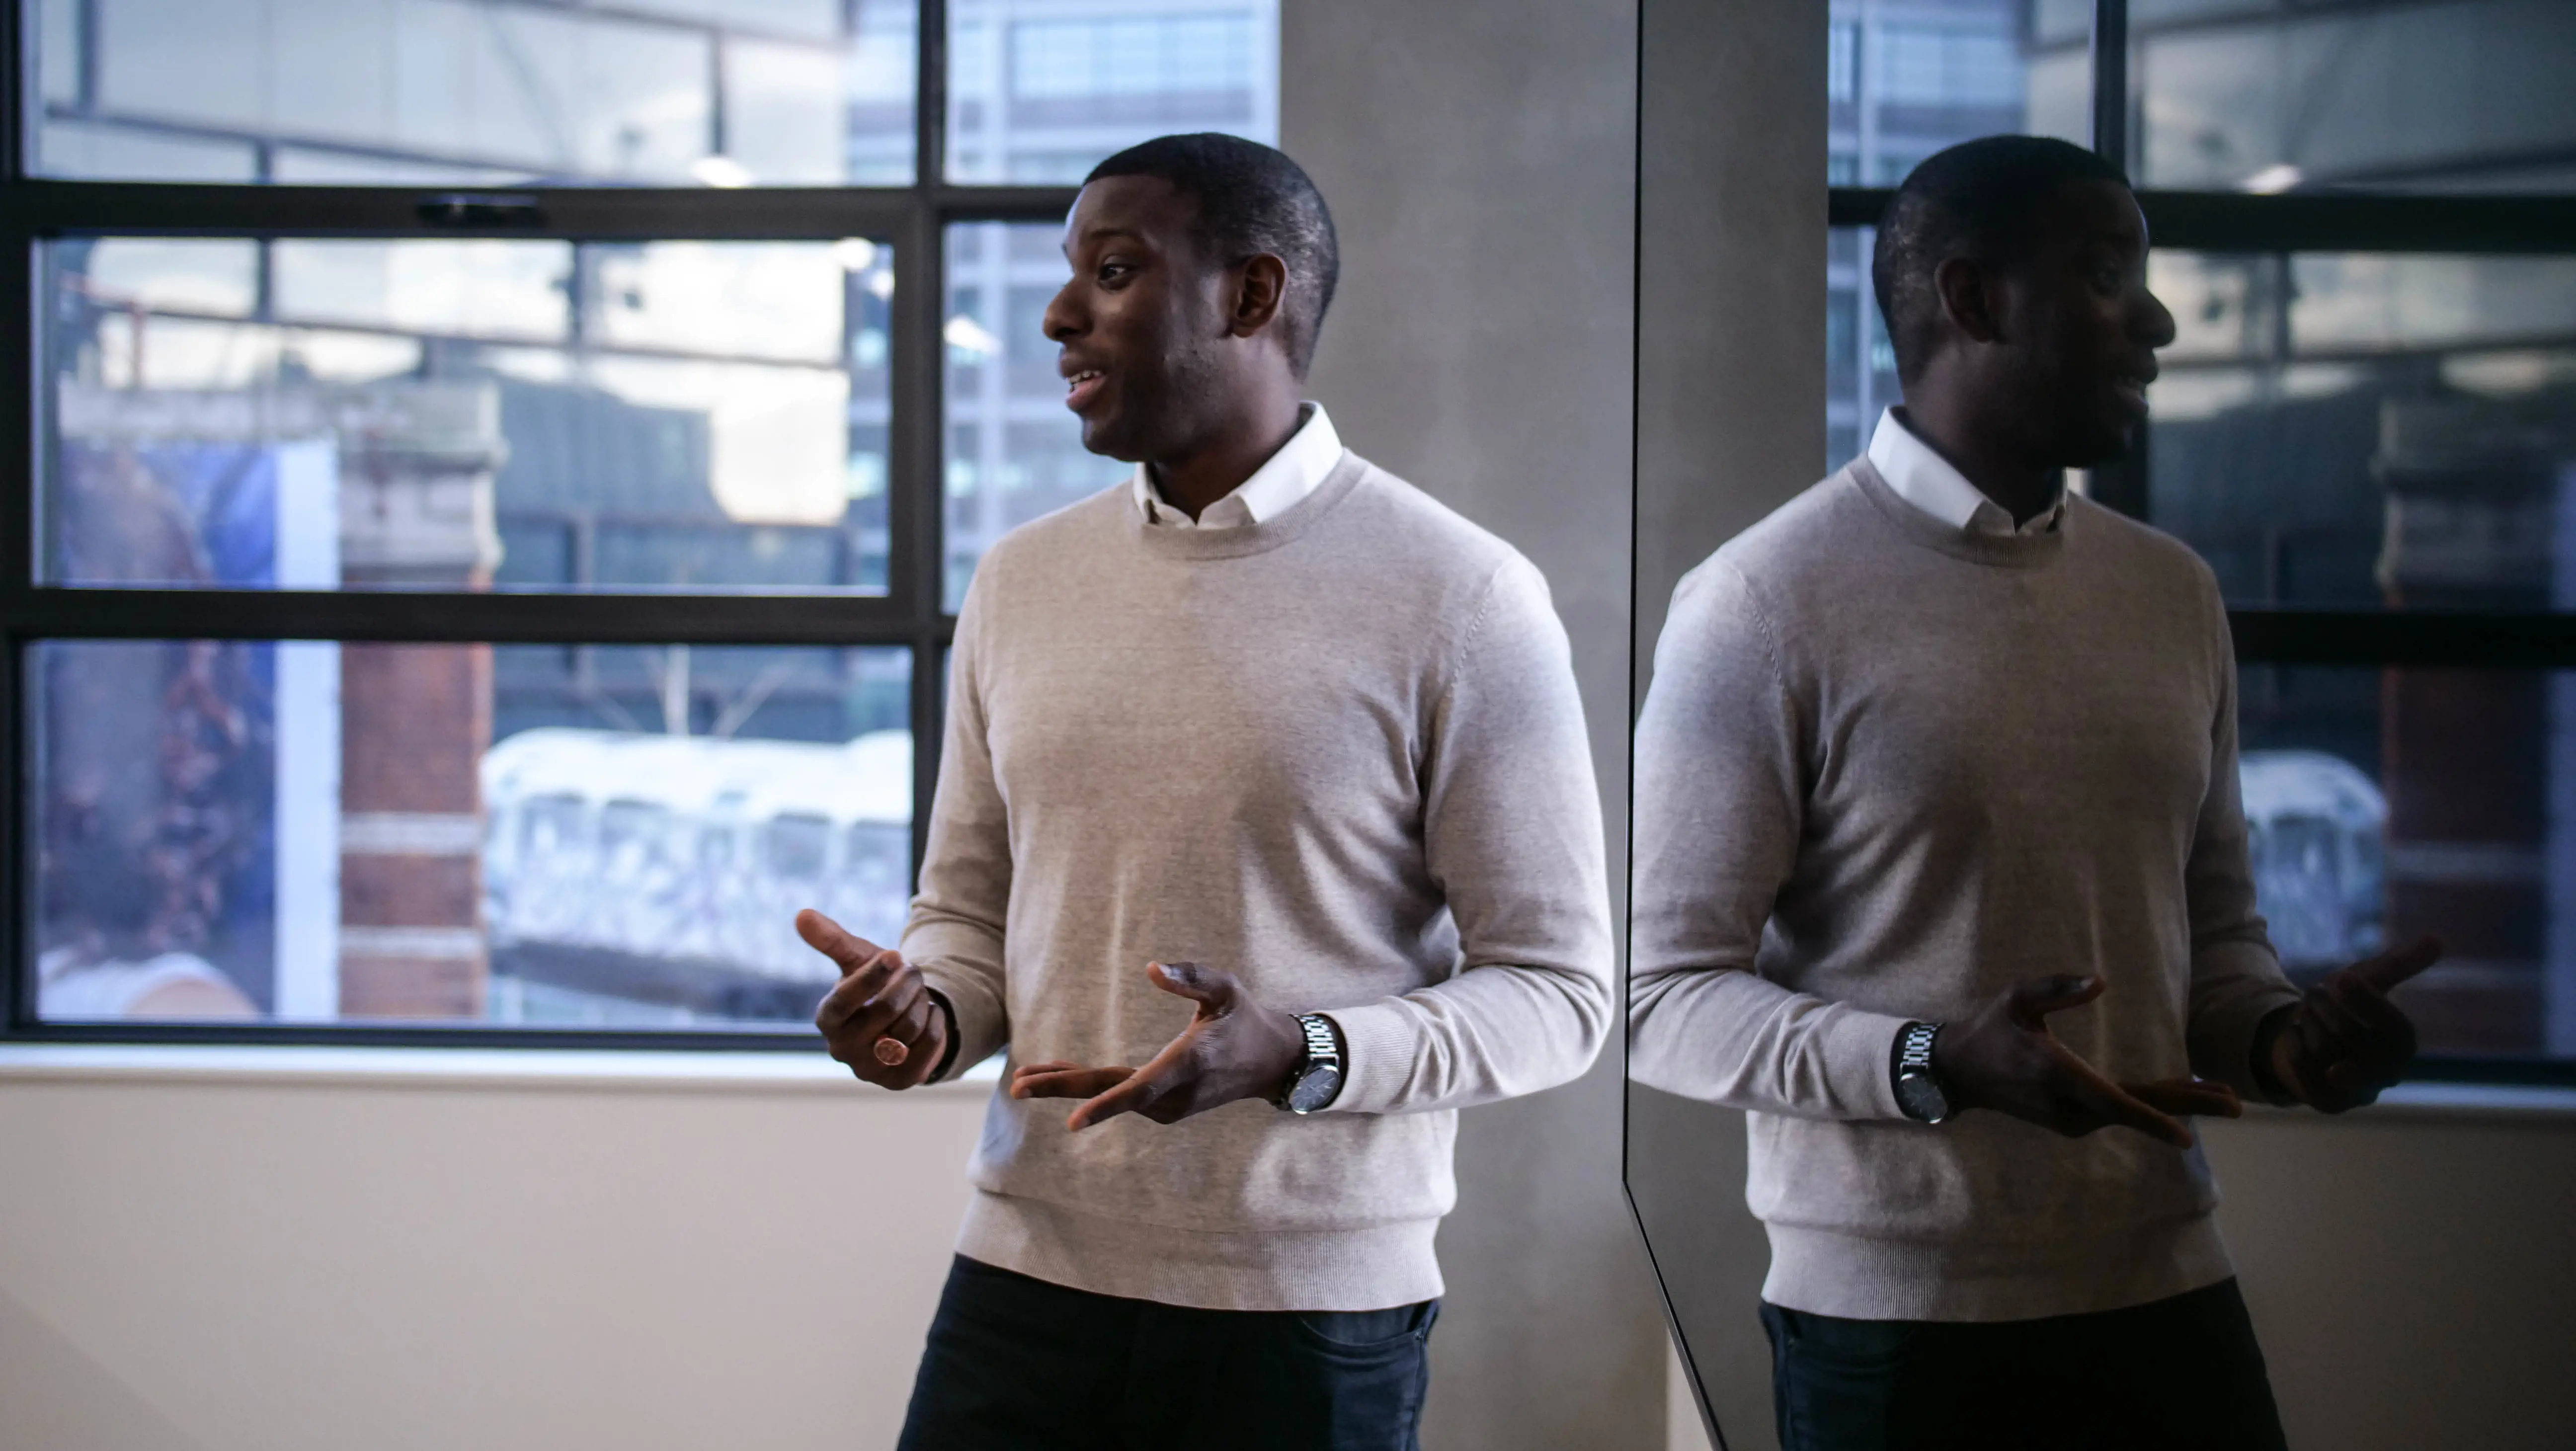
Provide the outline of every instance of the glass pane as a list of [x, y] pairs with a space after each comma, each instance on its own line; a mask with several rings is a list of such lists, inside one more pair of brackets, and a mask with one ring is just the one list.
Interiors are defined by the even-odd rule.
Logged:
[[2250, 666], [2241, 668], [2242, 773], [2259, 904], [2291, 975], [2310, 978], [2388, 943], [2430, 933], [2444, 939], [2447, 958], [2397, 994], [2419, 1028], [2425, 1053], [2576, 1058], [2576, 673]]
[[2135, 93], [2142, 122], [2138, 176], [2152, 186], [2263, 191], [2337, 187], [2379, 190], [2557, 192], [2576, 188], [2576, 93], [2566, 82], [2576, 63], [2576, 9], [2557, 0], [2417, 0], [2413, 3], [2331, 7], [2216, 0], [2143, 0], [2132, 5]]
[[1954, 143], [2003, 131], [2053, 135], [2084, 143], [2089, 135], [2089, 23], [2074, 29], [2071, 45], [2046, 27], [2038, 33], [2050, 43], [2032, 44], [2029, 0], [1932, 0], [1900, 7], [1839, 0], [1831, 6], [1828, 52], [1829, 185], [1894, 186], [1922, 159]]
[[47, 247], [54, 438], [43, 502], [46, 582], [83, 585], [585, 589], [838, 589], [881, 594], [886, 587], [890, 249], [864, 239], [806, 243], [109, 239], [54, 242]]
[[57, 177], [388, 184], [711, 185], [909, 184], [914, 173], [915, 0], [634, 0], [598, 7], [483, 0], [28, 0], [44, 110], [34, 131], [32, 169]]
[[1138, 141], [1166, 133], [1219, 131], [1276, 144], [1278, 127], [1278, 3], [1272, 0], [951, 0], [947, 175], [960, 182], [1077, 183], [1099, 159]]
[[1042, 334], [1043, 310], [1068, 277], [1056, 224], [975, 223], [952, 226], [948, 233], [949, 294], [945, 326], [945, 603], [952, 612], [961, 605], [977, 559], [1006, 530], [1127, 479], [1133, 466], [1089, 453], [1081, 443], [1079, 422], [1064, 406], [1065, 385], [1056, 370], [1057, 347]]
[[872, 940], [893, 941], [908, 903], [912, 777], [906, 650], [862, 649], [337, 644], [326, 642], [43, 642], [29, 648], [39, 1016], [47, 1020], [423, 1021], [478, 1026], [803, 1028], [836, 972], [794, 936], [793, 913], [814, 905]]
[[2193, 545], [2212, 565], [2231, 604], [2255, 607], [2576, 609], [2576, 258], [2305, 254], [2240, 256], [2158, 251], [2151, 256], [2150, 283], [2176, 316], [2179, 335], [2151, 392], [2149, 519]]
[[1881, 411], [1901, 401], [1892, 347], [1872, 291], [1870, 250], [1875, 240], [1875, 228], [1836, 228], [1828, 233], [1826, 458], [1824, 472], [1838, 469], [1862, 451]]

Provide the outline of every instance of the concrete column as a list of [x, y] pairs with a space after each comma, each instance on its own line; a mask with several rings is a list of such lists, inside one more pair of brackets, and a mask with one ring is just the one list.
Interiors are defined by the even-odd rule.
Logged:
[[[1825, 454], [1826, 139], [1826, 0], [1735, 6], [1708, 0], [1643, 0], [1637, 429], [1636, 688], [1641, 701], [1668, 601], [1678, 578], [1724, 542], [1818, 479]], [[1769, 1252], [1759, 1227], [1743, 1206], [1745, 1128], [1742, 1114], [1630, 1086], [1626, 1178], [1699, 1376], [1732, 1451], [1773, 1445], [1768, 1352], [1755, 1313]]]
[[[1337, 218], [1345, 270], [1310, 387], [1350, 445], [1513, 542], [1545, 572], [1574, 646], [1612, 838], [1614, 880], [1624, 876], [1632, 271], [1635, 8], [1624, 0], [1496, 0], [1471, 7], [1383, 4], [1376, 0], [1292, 0], [1282, 6], [1282, 145], [1315, 176]], [[1660, 1448], [1664, 1354], [1651, 1283], [1617, 1188], [1618, 1068], [1615, 1045], [1591, 1078], [1551, 1093], [1464, 1114], [1457, 1158], [1460, 1199], [1439, 1240], [1450, 1292], [1438, 1333], [1424, 1438], [1432, 1448]]]

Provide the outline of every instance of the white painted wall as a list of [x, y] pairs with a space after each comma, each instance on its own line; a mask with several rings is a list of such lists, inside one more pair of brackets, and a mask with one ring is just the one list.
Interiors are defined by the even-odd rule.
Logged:
[[419, 1451], [740, 1446], [868, 1451], [892, 1445], [966, 1190], [962, 1174], [989, 1085], [941, 1087], [900, 1098], [819, 1072], [712, 1084], [696, 1076], [453, 1079], [363, 1075], [31, 1073], [0, 1069], [0, 1446], [17, 1451]]

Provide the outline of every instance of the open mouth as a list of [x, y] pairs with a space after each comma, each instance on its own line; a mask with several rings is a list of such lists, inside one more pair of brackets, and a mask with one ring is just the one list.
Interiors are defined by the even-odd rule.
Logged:
[[2148, 395], [2148, 380], [2140, 377], [2124, 377], [2114, 381], [2114, 392], [2125, 408], [2140, 416], [2145, 416], [2149, 412]]
[[1082, 412], [1096, 396], [1105, 382], [1105, 373], [1095, 369], [1084, 369], [1068, 376], [1066, 402], [1068, 408], [1077, 413]]

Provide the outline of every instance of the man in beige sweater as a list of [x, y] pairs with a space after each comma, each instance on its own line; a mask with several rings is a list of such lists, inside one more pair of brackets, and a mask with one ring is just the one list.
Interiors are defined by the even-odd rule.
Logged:
[[1440, 1281], [1433, 1235], [1453, 1200], [1455, 1109], [1568, 1081], [1591, 1063], [1613, 1017], [1608, 903], [1596, 785], [1566, 640], [1538, 571], [1510, 547], [1343, 447], [1322, 409], [1298, 397], [1337, 269], [1330, 219], [1307, 176], [1277, 151], [1229, 136], [1152, 141], [1103, 162], [1083, 188], [1064, 233], [1073, 275], [1044, 315], [1089, 449], [1139, 464], [1131, 481], [1010, 533], [981, 560], [957, 623], [941, 769], [918, 896], [899, 953], [878, 951], [809, 914], [800, 925], [848, 974], [817, 1016], [835, 1055], [871, 1082], [902, 1089], [1008, 1049], [1011, 1071], [968, 1170], [975, 1187], [900, 1444], [928, 1451], [1045, 1447], [1393, 1451], [1414, 1446]]
[[2235, 670], [2226, 616], [2210, 571], [2176, 541], [2064, 491], [2062, 471], [2114, 458], [2137, 426], [2173, 319], [2145, 288], [2145, 222], [2117, 169], [2066, 142], [1999, 136], [1933, 156], [1900, 188], [1880, 231], [1874, 275], [1906, 395], [1858, 460], [1722, 548], [1677, 590], [1638, 732], [1631, 1071], [1653, 1087], [1751, 1110], [1748, 1197], [1774, 1253], [1763, 1294], [1781, 1442], [1793, 1451], [1952, 1446], [2278, 1448], [2281, 1436], [2260, 1353], [2212, 1217], [2216, 1191], [2186, 1119], [2235, 1112], [2239, 1093], [2338, 1111], [2370, 1101], [2412, 1055], [2413, 1031], [2383, 993], [2434, 958], [2426, 942], [2334, 975], [2303, 995], [2285, 980], [2257, 915], [2238, 791]]

